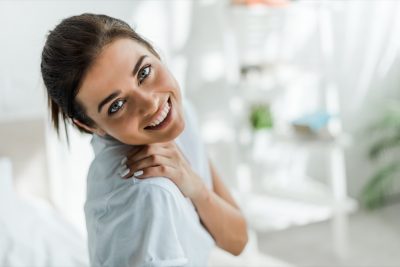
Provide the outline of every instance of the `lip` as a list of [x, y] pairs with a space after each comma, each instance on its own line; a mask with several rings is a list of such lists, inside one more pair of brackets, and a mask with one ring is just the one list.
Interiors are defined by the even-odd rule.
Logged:
[[161, 116], [161, 114], [168, 102], [170, 98], [169, 96], [162, 106], [160, 106], [158, 110], [154, 116], [149, 120], [144, 128], [148, 127], [152, 121], [153, 122], [156, 118], [157, 119], [160, 114]]

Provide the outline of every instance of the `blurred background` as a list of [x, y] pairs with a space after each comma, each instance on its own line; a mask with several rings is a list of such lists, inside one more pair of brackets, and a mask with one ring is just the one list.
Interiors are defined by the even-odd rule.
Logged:
[[209, 153], [225, 183], [235, 197], [248, 221], [250, 240], [243, 254], [237, 258], [217, 249], [212, 254], [209, 266], [400, 266], [400, 89], [400, 1], [382, 0], [313, 0], [210, 0], [84, 1], [1, 1], [0, 8], [0, 266], [88, 266], [84, 212], [86, 175], [93, 156], [89, 137], [70, 129], [70, 149], [63, 138], [59, 139], [50, 126], [44, 86], [40, 74], [40, 56], [47, 32], [64, 18], [86, 12], [107, 14], [124, 20], [155, 44], [164, 61], [180, 83], [184, 96], [194, 104], [200, 121], [201, 133]]

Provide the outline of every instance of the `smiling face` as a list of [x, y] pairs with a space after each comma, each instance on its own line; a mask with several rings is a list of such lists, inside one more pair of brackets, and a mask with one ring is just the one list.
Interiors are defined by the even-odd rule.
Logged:
[[124, 38], [115, 40], [104, 48], [84, 77], [76, 99], [84, 108], [87, 114], [96, 124], [90, 127], [74, 120], [79, 125], [95, 133], [102, 135], [107, 134], [124, 143], [133, 145], [146, 144], [170, 141], [179, 135], [185, 127], [182, 106], [182, 101], [179, 86], [176, 80], [160, 60], [146, 48], [139, 43], [131, 39]]

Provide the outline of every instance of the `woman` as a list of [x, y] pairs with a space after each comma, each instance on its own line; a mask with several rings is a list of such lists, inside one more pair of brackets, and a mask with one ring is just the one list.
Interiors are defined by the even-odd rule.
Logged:
[[214, 244], [235, 255], [240, 255], [247, 242], [246, 222], [240, 210], [208, 159], [198, 132], [196, 118], [187, 101], [182, 99], [178, 83], [161, 61], [159, 56], [151, 44], [140, 36], [125, 22], [108, 16], [85, 13], [81, 15], [66, 18], [49, 33], [42, 52], [41, 71], [47, 91], [54, 126], [58, 132], [61, 119], [65, 125], [69, 121], [80, 130], [93, 135], [91, 143], [96, 154], [88, 174], [85, 210], [91, 264], [97, 266], [206, 266], [209, 253]]

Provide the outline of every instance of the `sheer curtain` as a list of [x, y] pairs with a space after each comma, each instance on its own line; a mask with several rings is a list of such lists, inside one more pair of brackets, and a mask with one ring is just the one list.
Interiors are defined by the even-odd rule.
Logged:
[[400, 18], [400, 2], [391, 0], [373, 1], [354, 0], [352, 1], [325, 1], [324, 3], [331, 6], [332, 12], [325, 15], [331, 16], [333, 45], [334, 43], [332, 58], [328, 63], [328, 77], [335, 82], [339, 92], [342, 119], [344, 130], [353, 134], [353, 145], [347, 150], [348, 182], [350, 195], [356, 196], [370, 174], [371, 170], [365, 159], [366, 152], [363, 139], [359, 138], [368, 123], [380, 113], [387, 100], [394, 97], [398, 98], [400, 82], [399, 76]]
[[[391, 70], [396, 67], [398, 57], [400, 42], [400, 3], [397, 1], [386, 0], [380, 1], [368, 1], [357, 0], [344, 2], [336, 6], [332, 20], [336, 49], [334, 59], [332, 62], [332, 69], [336, 69], [334, 74], [338, 83], [342, 91], [352, 92], [352, 98], [346, 98], [352, 102], [348, 110], [351, 112], [358, 112], [373, 93], [377, 90], [382, 94], [393, 89], [393, 84], [387, 84], [391, 74]], [[344, 98], [344, 106], [348, 104]], [[382, 86], [382, 89], [378, 89], [377, 86]]]

